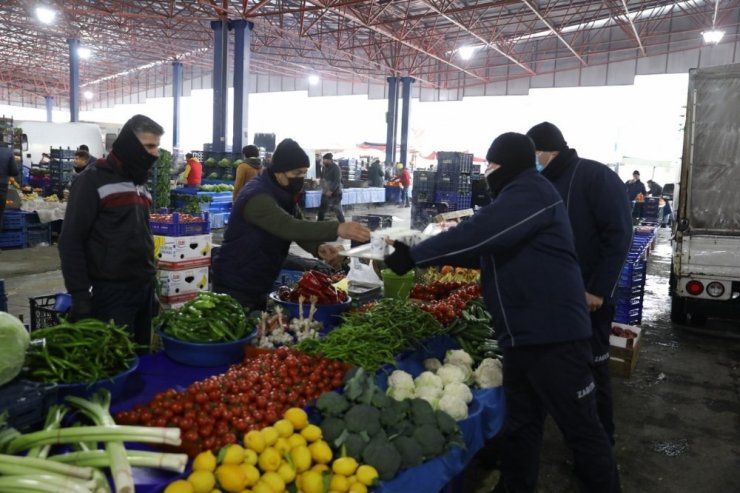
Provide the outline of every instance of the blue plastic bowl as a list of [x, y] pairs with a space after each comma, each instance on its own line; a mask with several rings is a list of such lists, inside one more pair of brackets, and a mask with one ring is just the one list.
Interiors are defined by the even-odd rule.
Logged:
[[[322, 323], [324, 327], [322, 333], [328, 332], [341, 323], [341, 315], [350, 309], [352, 300], [349, 296], [346, 302], [339, 304], [325, 305], [317, 304], [314, 316], [314, 320]], [[269, 297], [276, 303], [280, 305], [287, 311], [290, 318], [299, 318], [299, 303], [288, 302], [280, 300], [276, 292], [272, 292]], [[310, 303], [307, 302], [303, 304], [303, 316], [307, 318], [310, 310]]]
[[165, 353], [170, 359], [188, 366], [203, 367], [214, 367], [234, 364], [244, 359], [244, 347], [256, 336], [256, 330], [244, 338], [236, 341], [209, 343], [194, 343], [175, 339], [160, 331], [156, 331], [162, 340]]
[[130, 376], [135, 372], [139, 365], [139, 356], [133, 355], [132, 363], [128, 369], [108, 379], [100, 380], [93, 383], [79, 383], [57, 384], [57, 401], [61, 403], [66, 396], [70, 395], [84, 398], [88, 398], [99, 389], [104, 388], [110, 392], [112, 401], [115, 401], [118, 396], [123, 392], [126, 382]]
[[72, 298], [70, 294], [66, 293], [57, 293], [55, 296], [54, 311], [62, 313], [66, 313], [70, 309], [72, 302]]

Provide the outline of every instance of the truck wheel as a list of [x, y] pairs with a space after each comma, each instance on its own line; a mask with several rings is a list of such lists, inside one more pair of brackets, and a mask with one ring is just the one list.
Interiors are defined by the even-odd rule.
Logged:
[[702, 326], [706, 325], [707, 319], [707, 315], [704, 313], [696, 311], [698, 312], [689, 312], [688, 316], [689, 320], [691, 326]]
[[671, 322], [679, 324], [685, 324], [687, 320], [686, 307], [686, 301], [682, 298], [672, 293], [671, 298]]

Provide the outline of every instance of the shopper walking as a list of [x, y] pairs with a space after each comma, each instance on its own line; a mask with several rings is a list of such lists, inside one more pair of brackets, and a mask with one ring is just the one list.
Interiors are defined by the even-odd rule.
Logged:
[[262, 170], [262, 162], [261, 162], [259, 149], [254, 145], [247, 145], [241, 150], [245, 161], [238, 166], [236, 170], [232, 202], [235, 202], [241, 189], [252, 179], [260, 174]]
[[3, 217], [6, 204], [8, 187], [8, 178], [19, 176], [19, 171], [12, 148], [11, 149], [7, 143], [0, 142], [0, 231], [2, 231]]
[[593, 378], [589, 365], [592, 359], [589, 341], [591, 333], [582, 280], [578, 267], [572, 233], [563, 200], [551, 184], [535, 171], [535, 150], [532, 141], [523, 134], [507, 133], [496, 138], [488, 150], [486, 177], [494, 199], [470, 219], [413, 247], [395, 241], [395, 252], [386, 258], [387, 266], [400, 275], [416, 266], [444, 265], [479, 266], [485, 303], [494, 318], [494, 327], [499, 344], [503, 349], [503, 384], [506, 400], [506, 420], [503, 431], [502, 480], [496, 491], [535, 492], [545, 416], [551, 414], [574, 454], [575, 471], [585, 491], [596, 493], [619, 491], [613, 451], [597, 414]]
[[332, 211], [336, 214], [337, 220], [341, 223], [345, 222], [344, 216], [341, 203], [343, 190], [341, 180], [341, 171], [333, 159], [333, 153], [327, 153], [322, 156], [323, 162], [323, 172], [321, 180], [322, 194], [317, 219], [320, 221], [324, 220], [327, 211]]
[[124, 125], [106, 159], [99, 160], [77, 176], [72, 186], [59, 241], [59, 250], [63, 278], [67, 291], [73, 296], [69, 319], [74, 320], [91, 317], [106, 321], [112, 320], [119, 326], [126, 325], [138, 344], [149, 346], [155, 285], [154, 246], [149, 224], [149, 210], [152, 204], [151, 196], [145, 186], [151, 170], [159, 155], [160, 138], [164, 131], [160, 125], [144, 115], [135, 115]]
[[409, 190], [411, 186], [412, 182], [411, 176], [408, 168], [403, 163], [399, 163], [399, 176], [400, 182], [402, 186], [400, 201], [400, 205], [404, 207], [410, 207], [409, 196]]
[[590, 314], [592, 333], [591, 344], [593, 356], [592, 368], [596, 389], [596, 398], [599, 416], [612, 444], [614, 440], [613, 404], [609, 368], [609, 337], [615, 312], [616, 290], [622, 268], [630, 248], [633, 233], [630, 204], [624, 192], [624, 186], [616, 173], [601, 163], [579, 157], [575, 149], [569, 148], [560, 130], [553, 123], [543, 122], [531, 128], [527, 134], [534, 141], [539, 164], [543, 166], [542, 175], [550, 180], [563, 198], [573, 231], [576, 251], [585, 288], [585, 297]]

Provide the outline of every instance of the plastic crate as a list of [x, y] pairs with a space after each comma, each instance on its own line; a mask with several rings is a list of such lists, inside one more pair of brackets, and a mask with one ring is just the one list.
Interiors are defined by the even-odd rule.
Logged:
[[461, 176], [459, 172], [439, 172], [436, 174], [435, 189], [437, 193], [442, 192], [456, 192], [460, 185]]
[[172, 212], [172, 223], [150, 221], [150, 228], [153, 235], [166, 236], [192, 236], [204, 234], [208, 234], [211, 227], [209, 217], [209, 212], [201, 213], [201, 221], [193, 222], [180, 222], [180, 212]]
[[[25, 228], [27, 224], [33, 222], [38, 223], [39, 221], [36, 213], [10, 210], [5, 210], [3, 217], [3, 231], [10, 230], [21, 230]], [[36, 221], [34, 221], [29, 217], [34, 216]]]
[[638, 325], [641, 323], [642, 309], [636, 309], [628, 312], [616, 312], [614, 318], [614, 322], [630, 325]]
[[420, 191], [413, 187], [412, 192], [412, 203], [425, 203], [434, 201], [434, 192], [430, 191]]
[[435, 203], [440, 204], [445, 203], [449, 205], [456, 205], [460, 197], [458, 193], [452, 192], [439, 191], [435, 193]]
[[45, 420], [48, 408], [57, 402], [57, 386], [53, 384], [45, 384], [22, 380], [16, 380], [2, 387], [0, 394], [0, 415], [7, 412], [8, 425], [22, 432], [41, 427]]
[[210, 229], [220, 229], [225, 227], [228, 223], [228, 219], [230, 215], [230, 212], [209, 212], [210, 224]]
[[436, 172], [428, 171], [414, 171], [413, 176], [413, 188], [414, 192], [418, 191], [429, 192], [433, 192], [435, 187]]
[[60, 316], [63, 312], [57, 311], [55, 308], [57, 298], [56, 294], [29, 298], [30, 306], [30, 314], [31, 322], [30, 327], [32, 331], [42, 328], [58, 325]]
[[14, 229], [10, 231], [3, 231], [0, 235], [0, 248], [25, 248], [27, 244], [26, 235], [24, 230], [15, 231]]
[[352, 216], [352, 222], [358, 222], [366, 226], [372, 231], [383, 228], [388, 228], [392, 227], [393, 221], [393, 215], [369, 214], [365, 215]]
[[27, 228], [26, 233], [27, 245], [30, 247], [36, 246], [41, 244], [50, 245], [52, 240], [51, 227], [49, 223], [41, 225], [33, 226]]

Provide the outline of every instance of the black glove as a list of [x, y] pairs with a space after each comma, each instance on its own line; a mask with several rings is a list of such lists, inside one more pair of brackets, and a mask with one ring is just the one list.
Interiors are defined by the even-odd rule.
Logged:
[[415, 263], [410, 254], [410, 249], [408, 245], [399, 241], [394, 241], [393, 245], [395, 250], [392, 254], [384, 258], [385, 263], [392, 271], [398, 275], [403, 275], [415, 267]]
[[92, 317], [92, 304], [89, 295], [83, 296], [73, 296], [71, 307], [67, 315], [67, 320], [73, 323], [80, 320]]

